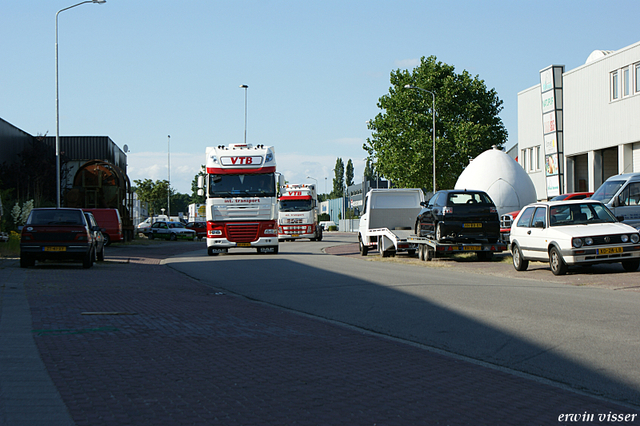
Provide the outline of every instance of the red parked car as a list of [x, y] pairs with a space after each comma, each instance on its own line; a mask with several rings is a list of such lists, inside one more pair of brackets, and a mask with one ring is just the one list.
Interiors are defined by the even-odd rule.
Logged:
[[186, 228], [196, 231], [196, 238], [200, 241], [204, 238], [206, 238], [207, 232], [207, 226], [206, 222], [189, 222], [186, 224]]

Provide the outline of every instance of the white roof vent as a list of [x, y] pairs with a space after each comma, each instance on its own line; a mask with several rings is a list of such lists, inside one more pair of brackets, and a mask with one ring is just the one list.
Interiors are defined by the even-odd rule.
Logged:
[[586, 64], [593, 62], [602, 58], [609, 54], [613, 53], [615, 51], [609, 50], [594, 50], [588, 57], [585, 63]]

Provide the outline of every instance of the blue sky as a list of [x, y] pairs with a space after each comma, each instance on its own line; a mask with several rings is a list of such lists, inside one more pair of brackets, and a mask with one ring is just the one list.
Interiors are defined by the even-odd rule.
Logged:
[[[415, 67], [422, 56], [436, 55], [437, 59], [478, 76], [505, 101], [501, 116], [509, 133], [508, 148], [517, 142], [517, 93], [539, 83], [539, 70], [551, 64], [565, 65], [567, 71], [580, 66], [594, 49], [618, 50], [640, 40], [637, 28], [640, 5], [637, 1], [461, 1], [236, 0], [232, 1], [107, 0], [107, 4], [85, 4], [59, 14], [60, 134], [109, 136], [119, 147], [129, 146], [128, 166], [130, 179], [167, 179], [168, 138], [170, 134], [172, 188], [190, 194], [190, 183], [204, 161], [205, 147], [244, 141], [244, 84], [248, 85], [247, 143], [275, 145], [278, 168], [290, 182], [314, 183], [307, 175], [317, 179], [320, 191], [330, 190], [336, 157], [354, 161], [356, 176], [361, 176], [366, 153], [361, 147], [370, 134], [365, 123], [379, 112], [376, 101], [388, 91], [391, 70]], [[54, 0], [5, 1], [0, 9], [0, 117], [32, 135], [55, 135], [55, 13], [76, 1]]]

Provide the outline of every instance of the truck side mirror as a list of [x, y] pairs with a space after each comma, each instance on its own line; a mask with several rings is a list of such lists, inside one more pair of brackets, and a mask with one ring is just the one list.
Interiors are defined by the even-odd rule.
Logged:
[[197, 191], [197, 195], [202, 196], [204, 195], [204, 176], [200, 175], [199, 177], [198, 175], [197, 185], [198, 189]]

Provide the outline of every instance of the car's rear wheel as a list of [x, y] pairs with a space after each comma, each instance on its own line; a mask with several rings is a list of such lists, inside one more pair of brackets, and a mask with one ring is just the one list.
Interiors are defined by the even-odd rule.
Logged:
[[624, 261], [623, 260], [622, 265], [625, 271], [630, 272], [638, 271], [637, 270], [640, 266], [640, 260], [631, 260], [629, 261]]
[[522, 255], [522, 253], [520, 249], [517, 245], [514, 245], [512, 251], [513, 267], [518, 271], [525, 271], [528, 267], [529, 261], [524, 259]]
[[110, 245], [111, 241], [109, 235], [105, 233], [104, 235], [103, 233], [104, 239], [104, 246], [106, 246]]
[[551, 247], [549, 254], [549, 261], [551, 270], [554, 275], [563, 275], [567, 273], [568, 268], [561, 255], [559, 251], [556, 247]]
[[170, 236], [170, 241], [176, 241], [177, 239], [177, 235], [175, 233], [171, 233]]
[[83, 268], [88, 269], [86, 268], [90, 268], [93, 264], [93, 261], [95, 253], [93, 249], [92, 249], [84, 256], [83, 261]]
[[23, 268], [31, 267], [35, 265], [35, 260], [34, 258], [30, 256], [25, 254], [21, 254], [20, 259], [20, 267]]

